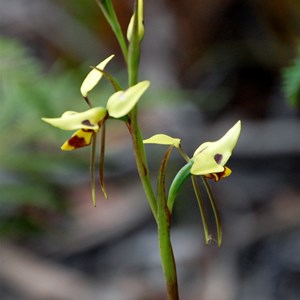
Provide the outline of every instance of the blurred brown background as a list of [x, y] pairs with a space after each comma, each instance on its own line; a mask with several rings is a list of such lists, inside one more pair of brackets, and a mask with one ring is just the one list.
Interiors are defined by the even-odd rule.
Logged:
[[[202, 141], [218, 139], [240, 118], [243, 125], [241, 137], [229, 164], [234, 174], [217, 184], [212, 184], [223, 221], [224, 243], [220, 250], [214, 242], [208, 247], [204, 245], [200, 216], [191, 186], [188, 182], [176, 203], [172, 235], [178, 267], [180, 293], [183, 300], [294, 300], [300, 297], [300, 268], [299, 113], [300, 67], [289, 70], [300, 58], [300, 5], [298, 0], [248, 1], [237, 0], [173, 1], [145, 1], [145, 27], [140, 78], [151, 80], [151, 87], [141, 102], [140, 118], [145, 138], [160, 132], [182, 138], [184, 148], [191, 154]], [[0, 0], [1, 142], [0, 187], [0, 298], [4, 300], [70, 300], [118, 300], [165, 299], [164, 284], [160, 264], [155, 226], [137, 177], [128, 134], [125, 128], [117, 122], [109, 122], [108, 129], [105, 177], [110, 201], [103, 200], [99, 190], [97, 208], [91, 206], [89, 181], [89, 148], [69, 153], [61, 152], [59, 147], [70, 133], [59, 131], [41, 122], [41, 116], [56, 117], [66, 110], [86, 110], [86, 104], [80, 97], [79, 87], [89, 68], [110, 54], [117, 54], [107, 69], [126, 85], [126, 71], [118, 46], [95, 1], [39, 0]], [[132, 1], [114, 1], [124, 31], [131, 15]], [[147, 149], [154, 181], [164, 149], [148, 145]], [[96, 105], [103, 105], [112, 90], [104, 80], [90, 96]], [[174, 152], [169, 170], [170, 181], [183, 163]], [[215, 225], [211, 217], [212, 232]]]

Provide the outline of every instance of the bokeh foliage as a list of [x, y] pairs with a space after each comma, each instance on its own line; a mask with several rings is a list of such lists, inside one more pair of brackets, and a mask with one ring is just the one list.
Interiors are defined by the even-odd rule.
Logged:
[[65, 203], [62, 196], [63, 187], [71, 178], [75, 178], [85, 160], [81, 160], [80, 156], [64, 155], [59, 148], [59, 144], [63, 142], [63, 138], [58, 140], [57, 134], [40, 121], [41, 116], [48, 115], [58, 116], [72, 102], [75, 107], [81, 110], [85, 104], [75, 100], [80, 99], [79, 88], [80, 79], [78, 70], [64, 71], [59, 67], [59, 63], [51, 70], [46, 70], [34, 56], [20, 43], [15, 40], [4, 38], [0, 38], [0, 53], [1, 59], [0, 66], [1, 80], [0, 84], [1, 112], [0, 118], [1, 134], [1, 145], [0, 154], [1, 158], [0, 171], [1, 182], [0, 187], [0, 234], [7, 235], [21, 235], [39, 231], [48, 226], [65, 207]]

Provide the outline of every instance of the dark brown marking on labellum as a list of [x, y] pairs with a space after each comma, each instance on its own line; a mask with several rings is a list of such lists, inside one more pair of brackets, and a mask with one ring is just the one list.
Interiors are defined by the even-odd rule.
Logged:
[[95, 125], [91, 124], [92, 123], [88, 120], [85, 120], [81, 122], [82, 124], [88, 126], [92, 127]]
[[217, 163], [217, 164], [221, 164], [221, 163], [223, 156], [220, 154], [216, 154], [214, 157], [214, 158]]
[[82, 147], [86, 145], [85, 139], [81, 137], [79, 137], [76, 135], [71, 138], [70, 138], [68, 142], [70, 146], [75, 147], [73, 148], [78, 148]]

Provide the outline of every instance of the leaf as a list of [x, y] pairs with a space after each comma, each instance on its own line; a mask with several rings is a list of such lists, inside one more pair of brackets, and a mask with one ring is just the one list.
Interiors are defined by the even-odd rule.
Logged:
[[[299, 54], [299, 56], [296, 58], [291, 66], [284, 69], [283, 70], [282, 74], [283, 78], [283, 90], [287, 99], [289, 104], [293, 107], [295, 108], [299, 106], [300, 105], [300, 53]], [[300, 45], [299, 48], [299, 53], [300, 49]]]
[[173, 206], [179, 192], [182, 186], [187, 179], [191, 176], [191, 172], [190, 171], [193, 164], [193, 161], [190, 161], [180, 169], [173, 180], [173, 181], [170, 187], [168, 195], [168, 207], [170, 211], [171, 212], [172, 212]]

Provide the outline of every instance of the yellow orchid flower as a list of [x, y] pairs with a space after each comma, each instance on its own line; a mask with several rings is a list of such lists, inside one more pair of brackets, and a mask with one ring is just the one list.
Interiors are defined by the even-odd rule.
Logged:
[[59, 128], [65, 130], [77, 130], [72, 136], [72, 137], [63, 144], [61, 148], [63, 150], [72, 150], [89, 145], [91, 141], [93, 134], [99, 130], [99, 124], [101, 124], [101, 121], [104, 120], [107, 115], [107, 110], [102, 107], [95, 107], [83, 112], [79, 112], [69, 111], [65, 112], [60, 118], [42, 118], [42, 120], [51, 125]]
[[241, 123], [239, 120], [222, 138], [217, 141], [213, 142], [206, 142], [199, 146], [191, 159], [184, 153], [180, 145], [180, 139], [171, 137], [167, 135], [161, 134], [154, 135], [150, 138], [143, 141], [146, 144], [151, 144], [172, 145], [176, 147], [184, 158], [188, 161], [192, 161], [192, 165], [190, 171], [191, 175], [203, 175], [208, 178], [213, 179], [216, 181], [228, 176], [231, 174], [231, 170], [227, 167], [225, 165], [230, 157], [239, 137], [241, 129]]
[[98, 70], [104, 70], [104, 69], [108, 63], [114, 56], [115, 55], [112, 55], [110, 56], [101, 62], [94, 68], [91, 70], [83, 81], [81, 86], [80, 91], [83, 97], [86, 98], [88, 94], [98, 83], [101, 79], [103, 75], [104, 74], [100, 71]]
[[225, 167], [225, 165], [229, 159], [239, 137], [241, 129], [241, 121], [238, 121], [223, 137], [218, 140], [214, 142], [206, 142], [199, 146], [195, 152], [192, 159], [193, 163], [190, 172], [194, 175], [204, 175], [209, 178], [213, 178], [216, 182], [217, 181], [222, 178], [230, 175], [231, 171], [229, 168]]

